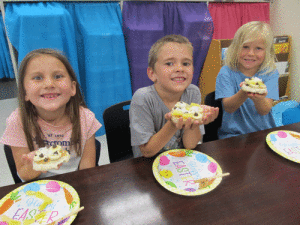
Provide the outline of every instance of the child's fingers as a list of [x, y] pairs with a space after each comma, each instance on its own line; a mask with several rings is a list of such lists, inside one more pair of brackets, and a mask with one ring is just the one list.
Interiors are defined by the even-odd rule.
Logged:
[[170, 120], [171, 120], [171, 116], [172, 118], [171, 112], [165, 114], [165, 119]]
[[212, 113], [208, 113], [208, 115], [207, 113], [203, 119], [203, 124], [205, 125], [213, 121], [214, 119], [213, 120], [214, 114]]
[[207, 124], [212, 122], [218, 117], [219, 113], [219, 108], [215, 107], [217, 108], [213, 108], [213, 110], [206, 114], [204, 118], [204, 124]]
[[194, 121], [193, 120], [192, 118], [188, 118], [184, 123], [184, 128], [185, 130], [190, 129], [191, 129], [192, 126]]
[[252, 100], [257, 100], [264, 99], [267, 95], [267, 93], [262, 94], [254, 93], [249, 94], [251, 93], [249, 93], [248, 97]]
[[194, 129], [199, 127], [199, 125], [203, 124], [203, 120], [202, 118], [199, 122], [199, 120], [195, 120], [192, 125], [192, 129]]
[[212, 121], [213, 121], [218, 117], [219, 113], [219, 108], [215, 108], [213, 112], [212, 113]]
[[175, 125], [177, 129], [181, 129], [184, 128], [184, 124], [185, 126], [183, 119], [184, 118], [179, 118], [177, 123], [175, 123]]
[[[63, 163], [59, 163], [61, 164], [58, 164], [56, 169], [59, 170]], [[40, 171], [43, 173], [47, 173], [49, 171]]]
[[220, 112], [220, 110], [217, 106], [215, 109], [215, 115], [217, 118]]
[[33, 157], [34, 159], [35, 152], [31, 152], [27, 154], [23, 154], [22, 157], [22, 159], [32, 163], [33, 161]]
[[59, 168], [61, 167], [63, 163], [62, 163], [58, 165], [57, 168], [57, 169], [61, 169]]

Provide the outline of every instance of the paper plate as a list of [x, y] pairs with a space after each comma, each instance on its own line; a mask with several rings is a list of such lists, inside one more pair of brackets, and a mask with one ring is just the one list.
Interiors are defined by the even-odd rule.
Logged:
[[283, 130], [278, 130], [280, 131], [275, 131], [268, 134], [266, 138], [266, 141], [270, 148], [277, 153], [283, 157], [290, 160], [295, 162], [300, 163], [300, 133], [291, 131]]
[[217, 187], [220, 183], [222, 179], [222, 176], [214, 179], [206, 179], [212, 177], [218, 174], [222, 174], [222, 170], [218, 163], [214, 159], [207, 155], [203, 153], [197, 151], [184, 149], [174, 149], [161, 153], [155, 160], [153, 164], [153, 172], [156, 179], [163, 187], [172, 192], [178, 194], [182, 195], [191, 196], [201, 195], [211, 191]]
[[[16, 224], [30, 224], [34, 222], [42, 224], [48, 224], [66, 215], [72, 211], [80, 207], [80, 199], [75, 189], [66, 183], [60, 181], [48, 180], [40, 180], [23, 185], [8, 194], [0, 200], [0, 223], [1, 225]], [[76, 218], [76, 214], [75, 214], [58, 223], [60, 224], [69, 225]]]

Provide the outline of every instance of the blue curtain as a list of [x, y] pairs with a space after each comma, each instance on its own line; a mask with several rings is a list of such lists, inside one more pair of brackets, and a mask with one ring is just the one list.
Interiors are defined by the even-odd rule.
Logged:
[[62, 4], [51, 2], [45, 3], [41, 2], [39, 3], [7, 3], [5, 10], [6, 11], [5, 22], [10, 40], [12, 44], [18, 52], [18, 64], [20, 63], [27, 53], [35, 49], [42, 48], [52, 48], [64, 51], [77, 75], [79, 74], [75, 36], [74, 24], [71, 16]]
[[148, 65], [147, 61], [149, 51], [152, 45], [156, 41], [162, 37], [169, 34], [180, 34], [188, 38], [194, 46], [194, 75], [192, 83], [198, 85], [199, 76], [203, 65], [212, 39], [213, 31], [213, 22], [205, 2], [192, 3], [174, 2], [125, 2], [123, 4], [123, 30], [126, 42], [126, 46], [132, 80], [132, 85], [133, 93], [139, 88], [146, 86], [151, 85], [152, 81], [148, 78], [146, 70]]
[[[102, 116], [105, 109], [110, 106], [119, 102], [132, 99], [129, 69], [121, 23], [121, 11], [118, 3], [88, 3], [75, 5], [75, 11], [79, 33], [80, 33], [78, 43], [78, 50], [81, 56], [81, 64], [80, 69], [84, 76], [85, 80], [83, 81], [87, 104], [92, 111], [96, 114], [99, 121], [103, 124]], [[104, 135], [105, 130], [101, 128], [96, 135]]]
[[0, 79], [5, 78], [15, 78], [14, 74], [13, 69], [11, 58], [9, 53], [9, 49], [6, 37], [5, 30], [1, 13], [0, 11]]
[[[18, 62], [20, 63], [26, 54], [32, 50], [39, 48], [51, 48], [58, 49], [65, 52], [78, 76], [88, 107], [96, 114], [96, 118], [103, 124], [103, 116], [104, 109], [116, 103], [132, 99], [129, 69], [121, 23], [121, 11], [118, 3], [75, 3], [42, 2], [38, 3], [6, 3], [6, 24], [9, 37], [13, 45], [18, 50]], [[105, 129], [101, 128], [96, 134], [96, 136], [105, 134]]]

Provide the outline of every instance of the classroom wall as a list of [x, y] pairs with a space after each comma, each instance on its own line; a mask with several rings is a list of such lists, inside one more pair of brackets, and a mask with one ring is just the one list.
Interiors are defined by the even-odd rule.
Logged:
[[292, 40], [291, 63], [290, 72], [291, 86], [291, 98], [296, 101], [300, 102], [300, 78], [299, 80], [300, 74], [300, 17], [299, 13], [300, 11], [300, 0], [273, 0], [270, 5], [270, 23], [275, 35], [290, 35]]

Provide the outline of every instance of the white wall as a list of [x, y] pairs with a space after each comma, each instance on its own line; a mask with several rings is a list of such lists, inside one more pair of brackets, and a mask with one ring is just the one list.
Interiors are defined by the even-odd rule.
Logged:
[[300, 53], [300, 14], [299, 16], [300, 8], [300, 0], [273, 0], [270, 5], [270, 23], [275, 35], [290, 35], [292, 40], [291, 63], [290, 71], [291, 87], [291, 98], [299, 102], [300, 100]]

